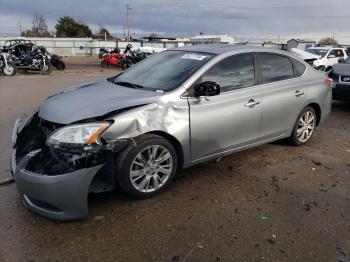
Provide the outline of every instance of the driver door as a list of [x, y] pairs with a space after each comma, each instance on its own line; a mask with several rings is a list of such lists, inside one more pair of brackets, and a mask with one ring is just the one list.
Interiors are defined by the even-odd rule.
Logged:
[[261, 119], [262, 107], [262, 96], [260, 87], [257, 84], [256, 62], [254, 54], [249, 53], [226, 58], [215, 65], [204, 74], [199, 82], [212, 81], [220, 85], [221, 93], [216, 96], [192, 98], [188, 98], [190, 110], [191, 159], [193, 162], [210, 158], [223, 152], [229, 152], [253, 143], [257, 141], [259, 134], [259, 128]]

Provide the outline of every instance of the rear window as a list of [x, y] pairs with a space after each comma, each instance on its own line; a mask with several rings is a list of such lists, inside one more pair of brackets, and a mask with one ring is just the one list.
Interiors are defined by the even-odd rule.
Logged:
[[294, 66], [295, 72], [295, 76], [298, 77], [302, 76], [304, 73], [306, 69], [306, 66], [298, 61], [292, 58], [291, 57]]
[[260, 60], [262, 75], [263, 84], [289, 79], [294, 77], [294, 74], [293, 67], [288, 57], [280, 55], [272, 54], [260, 54]]

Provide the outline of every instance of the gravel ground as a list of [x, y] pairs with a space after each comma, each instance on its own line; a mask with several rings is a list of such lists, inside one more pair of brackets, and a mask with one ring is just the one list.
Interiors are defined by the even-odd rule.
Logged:
[[[119, 192], [89, 196], [90, 217], [86, 220], [68, 223], [56, 222], [40, 217], [24, 208], [18, 198], [15, 184], [0, 186], [0, 261], [211, 261], [346, 261], [350, 259], [350, 134], [350, 103], [335, 102], [330, 119], [318, 129], [314, 137], [306, 147], [294, 147], [274, 143], [225, 157], [219, 162], [211, 161], [180, 172], [168, 191], [148, 200], [131, 200]], [[0, 178], [6, 177], [11, 125], [17, 116], [33, 109], [47, 96], [70, 85], [105, 77], [116, 73], [116, 69], [100, 71], [97, 60], [85, 59], [67, 59], [70, 63], [66, 72], [54, 72], [51, 76], [31, 75], [21, 75], [11, 78], [0, 77], [1, 116], [0, 135], [0, 147], [3, 151], [0, 157]]]

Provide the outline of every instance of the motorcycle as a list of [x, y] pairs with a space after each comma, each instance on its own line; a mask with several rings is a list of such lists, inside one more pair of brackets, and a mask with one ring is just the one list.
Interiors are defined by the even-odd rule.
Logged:
[[56, 67], [57, 70], [64, 70], [66, 66], [63, 60], [62, 56], [59, 56], [55, 54], [53, 54], [52, 53], [50, 62], [53, 67]]
[[25, 52], [17, 52], [17, 50], [20, 50], [20, 45], [15, 47], [16, 53], [12, 55], [13, 60], [17, 68], [25, 71], [25, 72], [29, 70], [36, 71], [40, 71], [41, 74], [50, 74], [52, 71], [52, 66], [50, 62], [51, 57], [46, 52], [45, 48], [39, 47], [34, 47], [34, 48], [29, 54]]
[[16, 66], [15, 65], [12, 61], [9, 60], [9, 55], [6, 53], [0, 53], [0, 72], [7, 76], [13, 76], [16, 74], [17, 70]]
[[111, 51], [109, 51], [105, 48], [100, 48], [98, 56], [99, 59], [105, 58], [103, 57], [110, 55], [114, 53], [120, 53], [120, 49], [116, 47], [117, 48], [115, 48]]
[[[131, 51], [132, 45], [129, 43], [123, 53], [121, 53], [119, 48], [117, 47], [111, 52], [103, 55], [102, 58], [103, 59], [101, 62], [101, 67], [105, 67], [114, 66], [123, 67], [127, 68], [128, 65], [132, 64], [132, 62], [127, 62], [129, 54]], [[133, 64], [136, 63], [136, 60], [135, 60], [129, 59], [133, 61], [134, 61]], [[106, 49], [102, 48], [99, 50], [104, 49], [104, 50]]]
[[104, 56], [102, 61], [101, 62], [101, 67], [105, 68], [111, 66], [120, 66], [123, 59], [123, 55], [119, 53], [111, 53], [113, 54], [106, 55]]
[[128, 55], [121, 61], [121, 66], [123, 70], [125, 70], [130, 67], [131, 67], [137, 63], [148, 57], [148, 56], [145, 52], [135, 51], [130, 51]]
[[106, 55], [110, 54], [110, 52], [105, 48], [100, 48], [98, 56], [99, 59], [101, 59]]

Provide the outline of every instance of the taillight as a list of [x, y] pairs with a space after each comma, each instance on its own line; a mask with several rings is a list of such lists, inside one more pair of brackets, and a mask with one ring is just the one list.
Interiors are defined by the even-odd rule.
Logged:
[[333, 82], [334, 81], [330, 78], [326, 78], [324, 81], [325, 84], [331, 85]]

